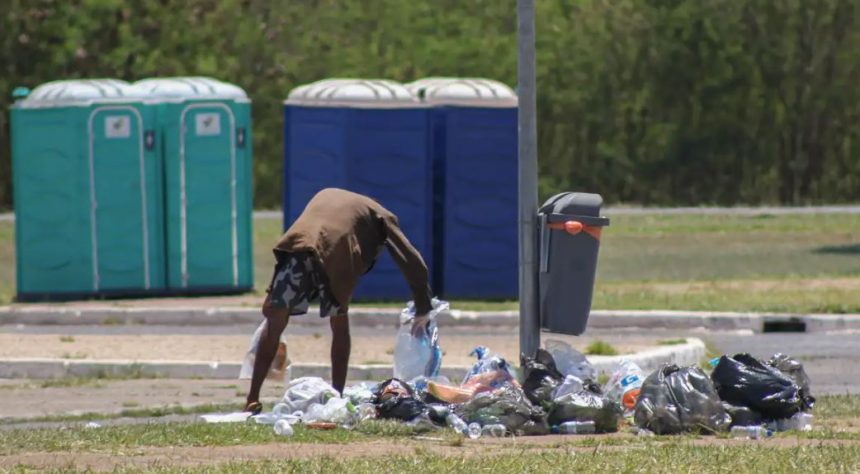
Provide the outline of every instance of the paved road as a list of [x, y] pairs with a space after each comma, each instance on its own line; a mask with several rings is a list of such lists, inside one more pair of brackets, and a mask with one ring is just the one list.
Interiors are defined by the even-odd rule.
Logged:
[[[749, 352], [757, 357], [768, 358], [775, 353], [784, 352], [800, 359], [804, 364], [813, 382], [813, 393], [851, 393], [860, 394], [860, 333], [809, 334], [801, 333], [781, 333], [755, 334], [731, 332], [702, 332], [690, 331], [594, 330], [587, 333], [588, 338], [604, 338], [618, 344], [641, 344], [644, 339], [652, 341], [682, 337], [697, 337], [710, 342], [719, 352], [728, 353]], [[1, 333], [75, 335], [94, 334], [156, 334], [221, 335], [251, 334], [255, 325], [248, 325], [189, 327], [165, 326], [0, 326]], [[473, 338], [476, 345], [487, 335], [499, 336], [507, 333], [516, 334], [514, 328], [458, 327], [456, 336]], [[288, 330], [297, 335], [310, 335], [321, 332], [320, 328], [301, 326], [291, 326]], [[366, 334], [378, 334], [378, 328], [355, 327], [352, 331], [353, 338], [359, 338]], [[443, 326], [440, 332], [444, 348], [445, 330]], [[393, 332], [393, 328], [386, 328], [387, 331]], [[553, 336], [544, 334], [545, 339]]]
[[[743, 215], [758, 215], [763, 214], [784, 215], [828, 213], [847, 214], [860, 214], [860, 205], [848, 205], [844, 206], [819, 206], [797, 207], [774, 207], [770, 206], [760, 207], [686, 207], [664, 208], [618, 207], [609, 206], [603, 209], [606, 215], [643, 215], [647, 214], [664, 215], [693, 214], [718, 215], [722, 214]], [[254, 218], [259, 219], [281, 219], [283, 214], [281, 210], [259, 210], [254, 212]], [[0, 221], [15, 221], [14, 213], [1, 213]]]

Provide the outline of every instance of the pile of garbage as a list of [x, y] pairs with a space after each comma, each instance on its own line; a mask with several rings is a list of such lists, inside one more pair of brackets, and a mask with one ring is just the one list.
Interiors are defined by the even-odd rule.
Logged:
[[779, 353], [765, 363], [745, 353], [710, 360], [711, 374], [696, 366], [664, 365], [647, 376], [636, 363], [624, 359], [603, 385], [598, 383], [598, 374], [586, 357], [562, 341], [548, 340], [533, 358], [521, 359], [522, 376], [503, 358], [482, 345], [470, 352], [477, 359], [459, 385], [438, 374], [442, 363], [435, 317], [449, 307], [436, 299], [425, 334], [415, 337], [411, 332], [412, 305], [403, 311], [395, 349], [394, 377], [380, 383], [362, 382], [348, 387], [340, 394], [320, 377], [304, 377], [290, 381], [283, 398], [270, 412], [251, 417], [258, 423], [274, 425], [275, 433], [289, 436], [295, 423], [318, 429], [349, 428], [372, 419], [397, 420], [421, 429], [450, 428], [473, 439], [485, 436], [612, 433], [629, 424], [639, 435], [695, 433], [711, 434], [729, 431], [736, 436], [759, 438], [777, 431], [812, 428], [810, 411], [815, 401], [810, 392], [810, 381], [800, 361]]

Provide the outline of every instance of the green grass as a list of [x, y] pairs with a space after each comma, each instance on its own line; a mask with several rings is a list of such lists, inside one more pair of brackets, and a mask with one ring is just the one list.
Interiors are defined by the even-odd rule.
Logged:
[[673, 339], [661, 340], [657, 341], [658, 346], [659, 345], [678, 345], [685, 344], [687, 340], [684, 338], [678, 338], [677, 339]]
[[384, 465], [383, 472], [436, 473], [441, 472], [493, 472], [516, 473], [526, 472], [543, 473], [579, 472], [603, 474], [613, 472], [759, 472], [778, 473], [809, 472], [852, 472], [860, 467], [860, 451], [855, 447], [830, 446], [791, 448], [775, 450], [763, 445], [754, 445], [725, 448], [699, 447], [687, 444], [667, 444], [652, 446], [647, 442], [647, 448], [607, 452], [599, 449], [583, 452], [569, 452], [565, 450], [537, 453], [526, 452], [499, 454], [439, 456], [428, 452], [406, 453], [381, 458], [362, 458], [344, 459], [333, 456], [304, 460], [249, 462], [238, 461], [223, 465], [194, 468], [161, 468], [151, 472], [215, 472], [219, 473], [308, 472], [340, 472], [377, 474]]
[[57, 422], [73, 422], [99, 420], [106, 420], [122, 418], [156, 418], [173, 415], [188, 415], [230, 411], [234, 411], [238, 408], [236, 403], [216, 404], [209, 403], [187, 407], [178, 405], [156, 407], [138, 408], [127, 407], [116, 413], [105, 413], [97, 412], [68, 415], [52, 415], [30, 418], [9, 420], [2, 424], [11, 425], [26, 423]]
[[[780, 444], [777, 439], [705, 446], [697, 443], [700, 438], [694, 435], [641, 438], [633, 436], [607, 437], [567, 437], [548, 444], [516, 444], [498, 445], [469, 455], [459, 449], [480, 446], [442, 430], [428, 436], [442, 441], [425, 441], [428, 447], [398, 446], [397, 441], [417, 434], [412, 428], [394, 421], [374, 421], [362, 424], [352, 430], [319, 431], [296, 426], [293, 438], [276, 437], [270, 427], [252, 423], [236, 424], [174, 423], [139, 425], [110, 426], [94, 429], [71, 427], [66, 429], [0, 430], [0, 455], [29, 452], [103, 453], [127, 456], [143, 448], [168, 447], [204, 447], [250, 445], [274, 443], [322, 443], [334, 445], [386, 439], [391, 440], [390, 454], [364, 457], [339, 456], [336, 447], [331, 448], [326, 456], [300, 460], [278, 461], [245, 461], [199, 467], [196, 471], [188, 466], [159, 467], [157, 472], [325, 472], [378, 473], [382, 465], [385, 472], [689, 472], [693, 470], [705, 472], [852, 472], [860, 468], [860, 432], [830, 429], [835, 422], [858, 421], [860, 396], [821, 396], [815, 410], [815, 430], [807, 433], [778, 433], [776, 437], [807, 442], [799, 446]], [[430, 452], [432, 445], [449, 449], [443, 454]], [[809, 443], [809, 439], [823, 441]]]
[[[593, 304], [594, 309], [655, 309], [843, 313], [860, 311], [860, 232], [860, 214], [819, 214], [786, 216], [676, 215], [629, 215], [613, 217], [611, 225], [603, 234]], [[260, 294], [270, 281], [273, 262], [271, 248], [281, 233], [281, 225], [278, 219], [257, 219], [254, 224], [255, 287]], [[14, 291], [14, 239], [12, 223], [0, 221], [0, 304], [10, 300]], [[516, 310], [518, 303], [510, 301], [452, 301], [452, 308], [463, 310]], [[353, 306], [402, 307], [403, 301], [389, 302], [360, 302]]]
[[[200, 422], [126, 425], [122, 426], [105, 426], [98, 429], [90, 429], [82, 427], [72, 427], [63, 430], [49, 429], [22, 429], [0, 430], [0, 456], [25, 451], [59, 452], [63, 451], [86, 452], [116, 452], [138, 447], [225, 446], [278, 442], [296, 442], [338, 444], [382, 438], [402, 438], [416, 434], [412, 427], [393, 421], [373, 421], [361, 424], [352, 430], [341, 429], [326, 431], [310, 429], [300, 425], [295, 426], [295, 436], [288, 438], [282, 438], [275, 435], [270, 425], [261, 425], [253, 422], [213, 424]], [[208, 411], [194, 411], [200, 413], [214, 411], [210, 407]]]
[[595, 340], [588, 344], [585, 350], [585, 355], [602, 355], [609, 356], [618, 355], [618, 351], [615, 347], [608, 343], [604, 341], [600, 340]]

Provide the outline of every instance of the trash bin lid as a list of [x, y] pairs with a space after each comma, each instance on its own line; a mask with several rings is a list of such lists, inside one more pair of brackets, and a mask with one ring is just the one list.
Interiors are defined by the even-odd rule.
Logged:
[[549, 222], [562, 221], [573, 218], [582, 222], [583, 224], [597, 226], [604, 226], [609, 224], [609, 219], [600, 216], [600, 209], [603, 203], [602, 197], [598, 194], [571, 192], [564, 192], [556, 195], [547, 200], [540, 208], [539, 213], [549, 215]]
[[372, 79], [326, 79], [297, 87], [290, 92], [284, 104], [323, 107], [356, 107], [379, 108], [414, 107], [420, 105], [416, 97], [412, 94], [401, 84], [390, 80]]
[[517, 95], [510, 87], [498, 81], [480, 78], [460, 78], [433, 77], [422, 79], [405, 85], [414, 95], [427, 104], [438, 105], [458, 105], [484, 107], [516, 107], [518, 103]]
[[15, 106], [23, 108], [40, 108], [74, 106], [86, 106], [93, 103], [135, 100], [143, 98], [147, 94], [144, 90], [124, 81], [116, 79], [78, 79], [74, 80], [61, 80], [49, 82], [36, 87], [27, 97], [18, 101]]
[[243, 89], [233, 84], [207, 77], [171, 77], [167, 78], [155, 78], [143, 79], [133, 84], [145, 91], [148, 98], [171, 100], [202, 99], [224, 99], [242, 101], [248, 101], [248, 96]]

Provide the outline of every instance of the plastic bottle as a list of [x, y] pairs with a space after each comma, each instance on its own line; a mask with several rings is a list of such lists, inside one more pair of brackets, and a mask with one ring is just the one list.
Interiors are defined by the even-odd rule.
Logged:
[[293, 427], [290, 424], [286, 419], [280, 419], [275, 423], [274, 427], [274, 431], [276, 435], [281, 436], [292, 436], [294, 433]]
[[482, 436], [495, 437], [504, 437], [507, 432], [507, 428], [501, 424], [491, 424], [483, 427], [481, 431]]
[[446, 417], [446, 421], [449, 427], [460, 433], [464, 435], [469, 435], [469, 426], [459, 417], [452, 413]]
[[759, 439], [762, 438], [772, 436], [772, 431], [762, 426], [752, 425], [750, 426], [735, 426], [731, 428], [730, 433], [732, 437], [737, 438]]
[[775, 431], [786, 431], [791, 430], [810, 431], [812, 428], [811, 424], [812, 424], [813, 415], [808, 413], [800, 412], [789, 418], [776, 420], [768, 424], [768, 428], [769, 428]]
[[624, 359], [611, 377], [608, 385], [607, 396], [614, 399], [621, 403], [623, 408], [628, 411], [632, 411], [635, 407], [645, 375], [641, 369], [635, 362]]
[[564, 434], [595, 434], [595, 421], [567, 421], [553, 428], [555, 433]]
[[473, 422], [468, 425], [468, 435], [470, 439], [477, 439], [481, 437], [482, 433], [482, 429], [479, 423]]
[[358, 406], [357, 411], [357, 416], [359, 421], [364, 421], [376, 418], [376, 409], [374, 405], [370, 403], [363, 403]]

